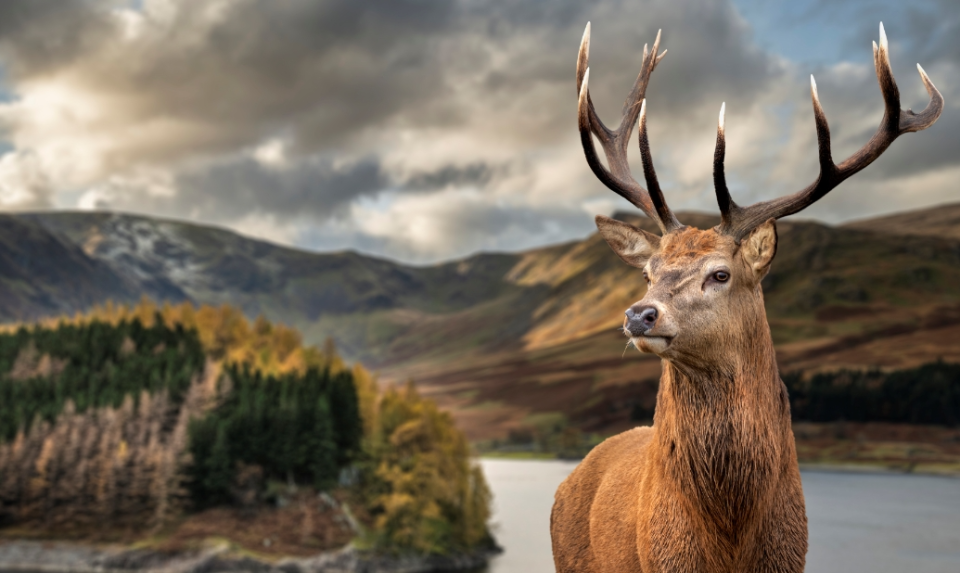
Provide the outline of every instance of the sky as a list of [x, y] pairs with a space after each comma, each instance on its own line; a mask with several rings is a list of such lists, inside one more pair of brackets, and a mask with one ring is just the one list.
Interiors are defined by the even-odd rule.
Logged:
[[[602, 119], [616, 126], [620, 107], [639, 70], [643, 47], [663, 29], [661, 48], [669, 51], [654, 73], [646, 97], [652, 153], [666, 198], [673, 210], [717, 211], [711, 176], [717, 114], [726, 101], [727, 179], [736, 202], [746, 204], [796, 191], [816, 179], [817, 150], [808, 79], [814, 73], [831, 129], [836, 163], [868, 141], [884, 111], [873, 68], [871, 45], [883, 20], [904, 109], [923, 109], [928, 99], [914, 65], [919, 61], [947, 100], [940, 121], [926, 131], [901, 137], [880, 159], [799, 216], [833, 223], [960, 200], [960, 8], [954, 0], [797, 0], [789, 3], [760, 0], [103, 0], [4, 0], [0, 5], [0, 210], [9, 212], [60, 209], [114, 210], [216, 225], [283, 244], [319, 251], [351, 249], [415, 264], [429, 264], [482, 251], [513, 251], [580, 238], [593, 231], [593, 215], [634, 209], [596, 180], [585, 162], [576, 127], [575, 59], [586, 22], [592, 22], [590, 91]], [[631, 146], [635, 177], [642, 181], [638, 152]]]

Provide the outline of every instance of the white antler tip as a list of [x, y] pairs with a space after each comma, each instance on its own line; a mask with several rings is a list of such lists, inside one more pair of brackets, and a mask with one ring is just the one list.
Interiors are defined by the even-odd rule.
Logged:
[[646, 108], [646, 99], [644, 98], [641, 102], [641, 108], [638, 121], [642, 124], [645, 118]]
[[882, 22], [881, 21], [879, 27], [880, 43], [880, 48], [886, 50], [888, 46], [887, 38], [884, 27]]
[[817, 86], [814, 76], [811, 74], [810, 78], [811, 86], [811, 93], [813, 104], [815, 109], [819, 109], [820, 105]]
[[584, 99], [586, 94], [588, 90], [588, 85], [590, 70], [588, 66], [584, 73], [583, 80], [581, 86], [579, 95], [580, 99]]
[[926, 73], [922, 67], [918, 62], [917, 68], [923, 82], [929, 93], [932, 87], [935, 91], [935, 88], [932, 81]]
[[723, 102], [720, 110], [718, 123], [718, 127], [720, 131], [724, 130], [725, 105], [725, 102]]

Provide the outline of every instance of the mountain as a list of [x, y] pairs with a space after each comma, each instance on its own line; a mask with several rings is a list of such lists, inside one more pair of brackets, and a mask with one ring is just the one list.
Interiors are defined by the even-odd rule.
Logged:
[[67, 238], [51, 232], [42, 225], [28, 217], [0, 215], [0, 318], [6, 321], [30, 320], [45, 316], [72, 313], [108, 299], [131, 300], [138, 298], [144, 286], [141, 282], [120, 273], [103, 261], [87, 256], [79, 246]]
[[[652, 405], [660, 361], [627, 348], [618, 328], [624, 308], [644, 295], [640, 272], [622, 263], [596, 233], [580, 241], [512, 254], [482, 254], [434, 266], [412, 267], [351, 252], [313, 253], [251, 239], [223, 229], [121, 214], [81, 212], [47, 212], [12, 216], [0, 233], [0, 319], [20, 320], [78, 310], [106, 300], [133, 301], [145, 294], [154, 299], [240, 306], [250, 317], [259, 314], [300, 328], [308, 342], [317, 343], [332, 335], [345, 355], [380, 369], [385, 382], [415, 378], [424, 391], [451, 408], [472, 438], [495, 437], [538, 420], [561, 419], [589, 430], [608, 431], [630, 423], [630, 416]], [[780, 251], [764, 286], [768, 314], [783, 371], [873, 366], [904, 367], [943, 357], [960, 362], [960, 274], [960, 238], [942, 213], [959, 205], [854, 224], [834, 227], [812, 222], [779, 221]], [[679, 220], [701, 229], [718, 224], [716, 216], [686, 213]], [[919, 220], [943, 222], [927, 234], [908, 233]], [[619, 213], [619, 217], [654, 232], [649, 219]]]

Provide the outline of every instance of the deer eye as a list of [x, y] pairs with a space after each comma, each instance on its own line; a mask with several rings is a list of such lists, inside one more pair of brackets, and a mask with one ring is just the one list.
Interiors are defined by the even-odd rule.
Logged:
[[649, 286], [651, 282], [649, 277], [646, 271], [644, 271], [643, 274], [644, 279], [646, 282], [648, 286]]
[[718, 282], [726, 282], [730, 277], [729, 273], [721, 270], [714, 273], [712, 278]]

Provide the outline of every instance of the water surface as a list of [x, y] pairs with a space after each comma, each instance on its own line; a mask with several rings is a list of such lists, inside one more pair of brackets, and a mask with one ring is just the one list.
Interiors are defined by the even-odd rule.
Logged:
[[[809, 548], [806, 571], [810, 573], [848, 573], [861, 571], [875, 573], [960, 573], [960, 479], [894, 474], [869, 474], [804, 471], [802, 475], [809, 525]], [[549, 534], [549, 517], [555, 489], [576, 466], [576, 462], [548, 461], [519, 461], [484, 459], [482, 465], [495, 496], [495, 535], [506, 551], [491, 562], [489, 573], [548, 573], [554, 571]]]

